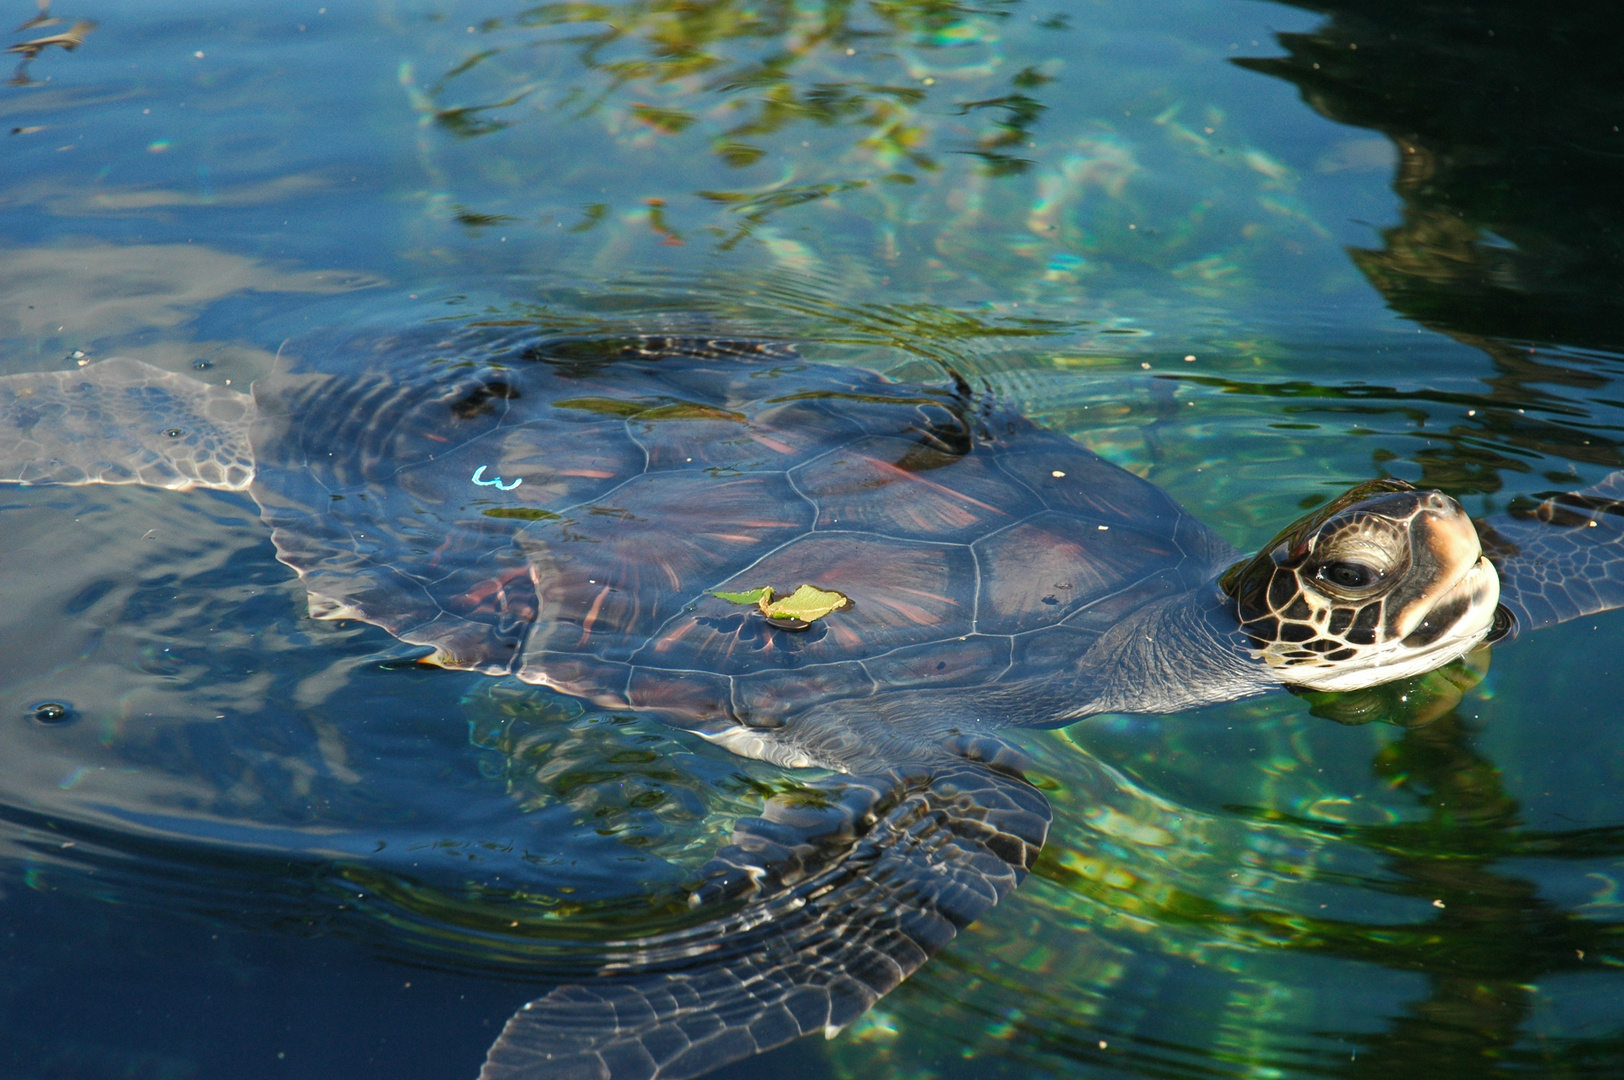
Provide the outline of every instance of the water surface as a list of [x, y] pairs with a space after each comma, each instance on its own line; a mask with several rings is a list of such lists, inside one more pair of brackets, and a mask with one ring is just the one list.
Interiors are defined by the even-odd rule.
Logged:
[[[119, 353], [244, 388], [296, 333], [432, 322], [521, 324], [543, 333], [682, 327], [795, 337], [808, 357], [931, 381], [954, 369], [1161, 486], [1239, 547], [1254, 548], [1301, 511], [1377, 474], [1443, 488], [1476, 513], [1596, 481], [1623, 465], [1624, 108], [1616, 89], [1616, 17], [1606, 5], [1185, 2], [772, 2], [184, 4], [57, 0], [55, 25], [23, 26], [6, 44], [71, 37], [21, 51], [0, 108], [0, 371], [60, 370]], [[790, 775], [645, 720], [603, 713], [508, 682], [419, 668], [411, 651], [370, 626], [314, 622], [246, 497], [104, 488], [0, 490], [0, 957], [0, 1063], [16, 1078], [471, 1077], [501, 1022], [610, 936], [670, 925], [704, 859]], [[1098, 717], [1057, 733], [1020, 733], [1057, 815], [1043, 859], [1023, 887], [838, 1040], [802, 1043], [725, 1071], [732, 1077], [1580, 1077], [1624, 1072], [1619, 880], [1624, 870], [1623, 621], [1615, 612], [1530, 636], [1400, 692], [1313, 698], [1285, 693], [1174, 717]], [[35, 718], [43, 700], [72, 706], [63, 723]]]

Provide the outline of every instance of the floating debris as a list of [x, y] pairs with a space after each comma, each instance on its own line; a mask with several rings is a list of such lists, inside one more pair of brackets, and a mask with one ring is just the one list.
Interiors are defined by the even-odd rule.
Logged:
[[99, 24], [91, 20], [80, 20], [66, 32], [32, 40], [8, 47], [5, 52], [21, 54], [27, 59], [33, 59], [43, 50], [52, 46], [58, 46], [67, 51], [72, 51], [82, 44], [86, 35]]

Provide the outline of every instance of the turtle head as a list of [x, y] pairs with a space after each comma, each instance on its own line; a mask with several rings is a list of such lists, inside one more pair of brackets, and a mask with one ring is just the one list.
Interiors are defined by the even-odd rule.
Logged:
[[1235, 603], [1241, 627], [1260, 656], [1286, 684], [1328, 691], [1348, 691], [1426, 672], [1464, 655], [1495, 627], [1499, 590], [1498, 575], [1482, 552], [1476, 528], [1458, 502], [1437, 491], [1421, 491], [1400, 480], [1378, 480], [1361, 485], [1291, 525], [1255, 557], [1228, 570], [1219, 583]]

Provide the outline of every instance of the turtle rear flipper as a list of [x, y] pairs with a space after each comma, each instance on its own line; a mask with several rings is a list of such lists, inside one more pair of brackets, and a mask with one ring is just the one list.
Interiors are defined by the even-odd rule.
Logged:
[[1018, 775], [974, 760], [957, 760], [819, 784], [830, 798], [769, 803], [766, 820], [741, 821], [732, 844], [713, 861], [707, 892], [761, 891], [740, 910], [692, 929], [644, 940], [594, 982], [560, 987], [516, 1013], [489, 1052], [479, 1080], [682, 1080], [821, 1030], [832, 1038], [1018, 884], [1040, 851], [1051, 816], [1046, 799]]
[[28, 484], [139, 484], [175, 490], [198, 488], [245, 490], [254, 478], [254, 459], [248, 437], [255, 410], [252, 397], [128, 358], [113, 358], [73, 371], [16, 374], [0, 377], [0, 481]]
[[1515, 508], [1477, 523], [1484, 550], [1496, 567], [1501, 579], [1501, 602], [1515, 617], [1508, 633], [1517, 634], [1624, 606], [1624, 471], [1620, 469], [1593, 486], [1577, 492], [1553, 494], [1531, 508]]

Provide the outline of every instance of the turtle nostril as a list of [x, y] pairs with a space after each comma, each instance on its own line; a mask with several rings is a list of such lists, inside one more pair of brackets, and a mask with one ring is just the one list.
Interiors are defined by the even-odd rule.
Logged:
[[1444, 520], [1450, 520], [1463, 513], [1457, 503], [1449, 496], [1439, 492], [1431, 492], [1428, 497], [1425, 504], [1425, 510], [1439, 519]]

